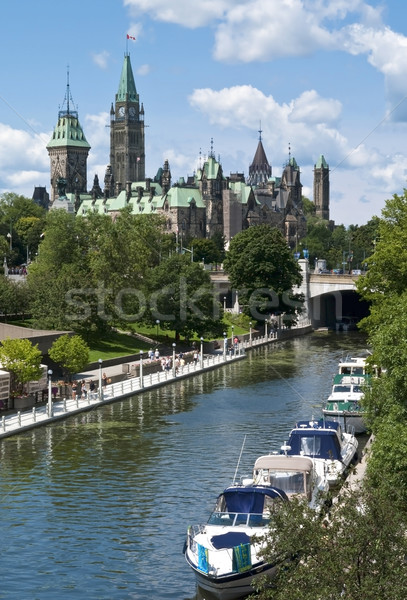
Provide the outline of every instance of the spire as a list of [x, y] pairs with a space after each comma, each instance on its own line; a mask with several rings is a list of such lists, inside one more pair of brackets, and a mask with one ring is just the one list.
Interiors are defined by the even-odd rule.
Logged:
[[261, 136], [262, 131], [260, 125], [259, 134], [259, 139], [255, 155], [252, 163], [249, 168], [248, 184], [254, 186], [261, 184], [265, 184], [272, 175], [272, 169], [269, 163], [262, 143]]
[[59, 111], [58, 118], [71, 115], [78, 118], [78, 114], [77, 110], [70, 110], [70, 101], [74, 105], [73, 99], [70, 91], [69, 76], [69, 65], [67, 65], [67, 85], [64, 99], [61, 107]]
[[126, 102], [124, 101], [138, 102], [139, 98], [137, 93], [132, 69], [129, 54], [125, 54], [124, 59], [119, 85], [118, 91], [116, 95], [116, 102]]

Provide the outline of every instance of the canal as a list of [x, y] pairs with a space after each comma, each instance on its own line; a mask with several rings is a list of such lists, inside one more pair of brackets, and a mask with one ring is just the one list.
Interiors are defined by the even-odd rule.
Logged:
[[55, 424], [2, 440], [0, 444], [1, 467], [0, 488], [0, 532], [2, 547], [0, 598], [22, 600], [134, 600], [204, 600], [196, 588], [193, 574], [185, 562], [182, 549], [188, 525], [206, 521], [217, 495], [233, 478], [242, 446], [245, 439], [238, 475], [250, 474], [256, 456], [280, 449], [295, 421], [302, 418], [320, 417], [322, 404], [328, 394], [338, 361], [347, 354], [356, 354], [366, 348], [365, 338], [360, 333], [317, 333], [251, 351], [245, 360], [80, 415]]

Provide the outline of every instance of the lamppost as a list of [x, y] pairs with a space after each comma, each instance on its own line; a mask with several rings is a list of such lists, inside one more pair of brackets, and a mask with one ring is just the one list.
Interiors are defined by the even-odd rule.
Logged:
[[140, 369], [139, 374], [140, 388], [143, 389], [143, 353], [144, 352], [140, 351]]
[[156, 335], [158, 341], [158, 336], [160, 321], [158, 318], [156, 321]]
[[227, 341], [226, 332], [223, 332], [224, 339], [223, 348], [223, 359], [225, 362], [226, 358], [226, 351]]
[[200, 364], [201, 370], [203, 367], [203, 342], [204, 340], [202, 336], [200, 339], [201, 344], [200, 345]]
[[98, 385], [99, 397], [99, 401], [103, 400], [102, 380], [102, 365], [103, 361], [102, 359], [98, 359], [99, 367], [99, 381]]
[[9, 232], [6, 237], [7, 237], [9, 241], [10, 251], [11, 253], [12, 249], [12, 234]]
[[223, 299], [223, 309], [225, 313], [226, 311], [226, 296], [224, 296]]
[[232, 325], [231, 328], [231, 349], [232, 347], [235, 351], [234, 338], [234, 325]]
[[52, 391], [51, 387], [52, 383], [52, 376], [53, 372], [50, 368], [48, 371], [48, 417], [52, 417], [53, 416], [52, 411]]
[[251, 347], [252, 345], [252, 323], [250, 320], [249, 325], [250, 329], [249, 330], [249, 341]]
[[267, 318], [265, 318], [265, 338], [266, 340], [268, 336], [267, 325]]
[[203, 257], [202, 256], [203, 268], [205, 271], [205, 258]]
[[172, 354], [172, 372], [174, 378], [176, 374], [175, 359], [175, 352], [176, 344], [174, 341], [172, 344], [173, 353]]

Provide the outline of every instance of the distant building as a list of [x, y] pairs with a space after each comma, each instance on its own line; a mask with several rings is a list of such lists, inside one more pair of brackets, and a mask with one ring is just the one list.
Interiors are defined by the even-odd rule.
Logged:
[[[215, 158], [212, 141], [208, 157], [204, 159], [194, 175], [173, 183], [168, 159], [158, 169], [154, 178], [145, 177], [145, 153], [144, 108], [137, 93], [129, 54], [125, 53], [117, 94], [110, 108], [110, 162], [106, 169], [102, 188], [96, 174], [90, 192], [86, 188], [86, 162], [90, 147], [79, 124], [77, 113], [69, 108], [69, 87], [68, 83], [66, 109], [61, 111], [52, 138], [47, 147], [51, 162], [51, 182], [53, 206], [62, 206], [60, 201], [66, 202], [68, 211], [74, 207], [77, 214], [83, 216], [91, 212], [110, 215], [113, 219], [124, 207], [130, 206], [133, 214], [160, 214], [165, 217], [166, 231], [174, 233], [186, 242], [192, 238], [211, 237], [219, 233], [223, 235], [227, 243], [240, 231], [256, 224], [267, 223], [280, 229], [291, 247], [295, 247], [298, 240], [306, 234], [306, 220], [303, 213], [300, 169], [290, 150], [287, 162], [280, 177], [273, 176], [261, 139], [261, 130], [258, 144], [246, 181], [243, 173], [232, 173], [226, 177], [219, 159]], [[326, 167], [319, 159], [313, 177], [323, 177], [318, 190], [318, 211], [329, 216], [329, 169], [323, 173], [319, 170]], [[63, 195], [61, 184], [65, 185]]]
[[48, 192], [46, 191], [46, 187], [39, 187], [39, 186], [34, 188], [32, 199], [37, 205], [45, 209], [46, 210], [48, 210], [50, 201]]

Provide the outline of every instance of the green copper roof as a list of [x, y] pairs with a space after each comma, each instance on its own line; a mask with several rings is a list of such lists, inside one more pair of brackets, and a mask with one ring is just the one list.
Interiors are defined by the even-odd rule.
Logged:
[[116, 102], [122, 102], [129, 101], [138, 102], [138, 95], [136, 89], [133, 73], [130, 60], [130, 54], [125, 54], [124, 61], [121, 74], [118, 92], [116, 95]]
[[46, 148], [66, 146], [75, 146], [90, 149], [90, 146], [86, 139], [80, 124], [78, 118], [71, 114], [67, 113], [58, 119], [58, 122], [54, 130], [53, 135]]
[[320, 155], [320, 156], [315, 166], [315, 168], [323, 168], [328, 169], [329, 167], [323, 155]]

